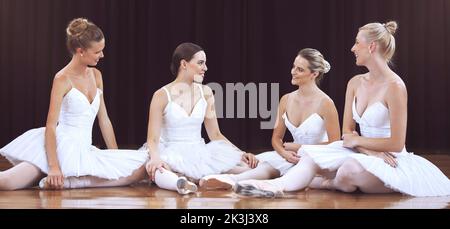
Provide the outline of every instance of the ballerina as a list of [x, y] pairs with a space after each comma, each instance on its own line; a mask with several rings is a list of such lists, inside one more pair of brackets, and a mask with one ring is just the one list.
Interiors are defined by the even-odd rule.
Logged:
[[[338, 114], [333, 102], [324, 92], [319, 89], [318, 85], [323, 77], [330, 69], [330, 65], [319, 51], [309, 48], [300, 50], [294, 61], [291, 71], [292, 78], [291, 83], [299, 87], [297, 90], [287, 94], [281, 98], [278, 112], [277, 122], [273, 131], [272, 144], [275, 151], [264, 152], [256, 156], [259, 162], [257, 167], [239, 174], [226, 174], [210, 175], [205, 177], [200, 180], [200, 186], [206, 189], [232, 189], [238, 181], [250, 179], [270, 179], [283, 175], [301, 159], [296, 152], [304, 145], [311, 144], [326, 144], [338, 140], [340, 136], [340, 131]], [[295, 141], [282, 143], [282, 142], [287, 128]]]
[[[145, 151], [127, 150], [118, 150], [114, 132], [111, 122], [108, 116], [103, 94], [103, 82], [101, 72], [94, 67], [103, 56], [103, 51], [105, 44], [105, 39], [101, 29], [91, 22], [83, 18], [78, 18], [71, 21], [67, 28], [67, 46], [72, 56], [70, 63], [57, 73], [53, 81], [46, 127], [31, 129], [0, 149], [0, 154], [6, 157], [14, 166], [8, 170], [0, 172], [0, 190], [13, 190], [26, 188], [34, 186], [40, 180], [39, 185], [43, 188], [68, 188], [91, 187], [118, 186], [127, 185], [143, 179], [146, 175], [144, 166], [149, 157]], [[92, 127], [97, 115], [100, 128], [108, 150], [101, 150], [92, 145]]]
[[[220, 132], [214, 106], [214, 98], [211, 88], [201, 83], [207, 70], [205, 53], [201, 47], [192, 43], [182, 43], [175, 49], [172, 59], [171, 70], [176, 79], [155, 92], [150, 105], [147, 143], [141, 148], [149, 151], [150, 160], [146, 165], [147, 171], [151, 179], [161, 188], [177, 191], [181, 194], [187, 194], [198, 191], [196, 183], [201, 177], [211, 174], [216, 174], [226, 172], [236, 173], [256, 166], [257, 160], [253, 154], [243, 152], [236, 147]], [[201, 135], [202, 122], [203, 122], [210, 141], [207, 145]]]

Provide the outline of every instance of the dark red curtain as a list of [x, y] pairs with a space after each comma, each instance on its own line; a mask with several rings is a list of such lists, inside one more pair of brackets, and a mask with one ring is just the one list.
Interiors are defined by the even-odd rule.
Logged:
[[[70, 59], [65, 47], [65, 27], [70, 20], [76, 17], [87, 17], [102, 28], [106, 36], [105, 57], [98, 66], [103, 74], [107, 107], [121, 147], [133, 148], [143, 143], [146, 138], [148, 107], [153, 92], [173, 79], [169, 71], [169, 62], [173, 50], [180, 42], [189, 41], [200, 44], [206, 50], [209, 70], [205, 82], [229, 83], [280, 83], [280, 95], [296, 89], [290, 83], [290, 69], [295, 55], [301, 48], [310, 47], [320, 50], [332, 65], [332, 70], [326, 76], [320, 87], [332, 97], [342, 117], [346, 83], [355, 74], [365, 72], [364, 68], [356, 67], [350, 50], [359, 27], [369, 22], [395, 20], [400, 24], [396, 37], [397, 49], [393, 68], [404, 80], [409, 90], [409, 106], [407, 148], [419, 152], [450, 152], [449, 130], [450, 126], [449, 64], [450, 42], [450, 1], [442, 0], [311, 0], [307, 1], [297, 0], [213, 0], [152, 0], [0, 0], [0, 146], [4, 145], [28, 129], [45, 126], [52, 78]], [[254, 150], [270, 148], [271, 130], [260, 130], [261, 118], [221, 118], [219, 122], [222, 132], [234, 143], [243, 149]], [[94, 128], [94, 144], [103, 145], [99, 129]]]

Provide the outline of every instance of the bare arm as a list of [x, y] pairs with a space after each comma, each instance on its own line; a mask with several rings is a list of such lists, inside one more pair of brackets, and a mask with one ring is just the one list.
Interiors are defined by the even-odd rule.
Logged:
[[71, 86], [65, 75], [56, 75], [53, 81], [49, 108], [46, 125], [45, 132], [45, 146], [47, 158], [49, 169], [47, 183], [56, 188], [61, 188], [63, 184], [63, 175], [59, 163], [56, 150], [56, 129], [61, 108], [61, 105], [64, 95], [70, 90]]
[[207, 132], [208, 136], [211, 141], [219, 140], [223, 140], [234, 146], [221, 132], [218, 123], [215, 108], [215, 102], [213, 94], [211, 89], [207, 86], [203, 86], [203, 87], [205, 98], [207, 102], [207, 109], [204, 121], [205, 128]]
[[328, 141], [319, 143], [320, 144], [328, 144], [332, 142], [337, 141], [339, 140], [341, 136], [340, 131], [339, 116], [336, 108], [333, 101], [331, 99], [327, 98], [322, 102], [321, 109], [322, 118], [324, 119], [326, 131], [327, 131]]
[[[203, 89], [205, 98], [207, 102], [207, 108], [204, 123], [208, 136], [211, 141], [220, 140], [226, 141], [226, 142], [234, 147], [238, 150], [241, 151], [241, 150], [228, 140], [221, 132], [218, 123], [215, 108], [215, 103], [214, 96], [211, 89], [207, 86], [203, 85]], [[251, 168], [255, 168], [258, 164], [258, 159], [251, 153], [247, 153], [242, 151], [242, 161], [246, 164]]]
[[168, 99], [163, 89], [160, 89], [154, 93], [151, 102], [149, 109], [149, 117], [147, 137], [147, 145], [149, 152], [150, 157], [150, 161], [146, 164], [146, 168], [150, 177], [154, 182], [156, 170], [158, 169], [163, 172], [162, 168], [170, 169], [168, 165], [161, 160], [159, 154], [159, 150], [160, 134], [162, 126], [163, 118], [163, 113], [164, 109], [168, 102]]
[[[100, 129], [101, 129], [102, 135], [108, 149], [118, 149], [118, 148], [113, 127], [107, 112], [106, 106], [104, 100], [104, 95], [103, 93], [100, 97], [100, 105], [99, 110], [97, 115]], [[103, 84], [101, 72], [94, 68], [94, 72], [95, 78], [97, 84], [96, 86], [103, 91]]]
[[275, 125], [272, 136], [272, 146], [277, 153], [287, 161], [294, 164], [298, 163], [300, 158], [297, 153], [298, 150], [302, 145], [290, 142], [283, 143], [283, 139], [286, 131], [285, 123], [283, 119], [283, 115], [286, 111], [288, 104], [288, 100], [289, 94], [285, 94], [280, 100], [280, 101], [277, 113], [277, 117]]
[[[354, 120], [353, 119], [353, 110], [352, 112], [353, 106], [353, 102], [355, 95], [355, 91], [358, 86], [359, 86], [361, 77], [360, 75], [357, 75], [350, 80], [347, 85], [346, 95], [345, 100], [344, 114], [343, 121], [343, 130], [342, 128], [343, 135], [355, 135], [356, 133], [356, 124]], [[363, 153], [367, 154], [371, 152], [371, 151], [366, 149], [362, 147], [356, 146], [358, 147], [354, 147], [357, 151]]]
[[360, 80], [361, 75], [360, 77], [359, 75], [354, 77], [348, 82], [347, 87], [345, 99], [345, 103], [344, 110], [342, 134], [352, 134], [356, 129], [356, 124], [354, 120], [353, 119], [352, 107], [353, 101], [355, 94], [355, 89], [358, 85]]
[[286, 130], [285, 122], [283, 120], [282, 116], [286, 111], [286, 107], [288, 99], [289, 94], [285, 94], [280, 100], [277, 115], [275, 125], [273, 131], [271, 140], [272, 146], [276, 152], [282, 156], [285, 152], [286, 151], [283, 144], [283, 140]]

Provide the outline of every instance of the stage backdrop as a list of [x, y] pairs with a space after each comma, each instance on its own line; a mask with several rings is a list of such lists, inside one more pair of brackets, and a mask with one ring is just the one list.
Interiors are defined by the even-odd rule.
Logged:
[[[144, 143], [146, 136], [149, 103], [153, 92], [175, 78], [168, 72], [172, 51], [181, 42], [189, 41], [199, 44], [206, 49], [208, 70], [204, 83], [216, 82], [223, 86], [227, 83], [279, 83], [279, 90], [281, 95], [296, 89], [290, 82], [290, 72], [293, 60], [300, 49], [310, 47], [320, 50], [332, 67], [320, 86], [334, 100], [342, 119], [346, 83], [354, 74], [363, 73], [366, 69], [355, 66], [355, 57], [350, 51], [359, 27], [369, 22], [395, 20], [400, 24], [396, 37], [397, 48], [393, 68], [405, 81], [409, 94], [407, 148], [419, 154], [427, 152], [450, 152], [449, 130], [450, 126], [450, 86], [448, 74], [450, 70], [450, 1], [442, 0], [427, 1], [395, 0], [362, 1], [358, 0], [281, 0], [182, 0], [126, 0], [0, 0], [0, 146], [4, 145], [28, 129], [45, 125], [52, 79], [55, 73], [68, 63], [70, 58], [65, 46], [65, 29], [69, 21], [76, 17], [86, 17], [103, 29], [106, 37], [105, 57], [97, 67], [103, 72], [106, 103], [120, 147], [134, 148]], [[219, 122], [222, 132], [234, 143], [243, 149], [257, 151], [270, 148], [271, 129], [260, 130], [262, 118], [248, 118], [248, 109], [246, 118], [221, 118]], [[94, 131], [94, 144], [104, 146], [97, 125]]]

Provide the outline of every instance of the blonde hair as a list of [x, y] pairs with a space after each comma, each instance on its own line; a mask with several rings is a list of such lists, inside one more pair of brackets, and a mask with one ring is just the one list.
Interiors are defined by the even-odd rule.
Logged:
[[316, 83], [319, 84], [322, 79], [324, 74], [328, 72], [331, 68], [329, 62], [325, 60], [323, 56], [318, 50], [310, 48], [306, 48], [299, 51], [298, 56], [300, 56], [307, 60], [309, 64], [309, 70], [313, 72], [318, 72], [319, 74], [316, 78]]
[[359, 28], [359, 31], [364, 31], [368, 42], [376, 42], [379, 44], [379, 48], [384, 58], [390, 63], [395, 51], [395, 40], [394, 35], [398, 27], [397, 22], [393, 21], [390, 21], [382, 24], [377, 22], [375, 23], [370, 23], [363, 26]]
[[66, 29], [66, 44], [68, 49], [71, 54], [75, 54], [77, 48], [89, 48], [92, 41], [98, 42], [105, 38], [101, 29], [91, 22], [84, 18], [76, 18], [71, 21], [68, 25]]

